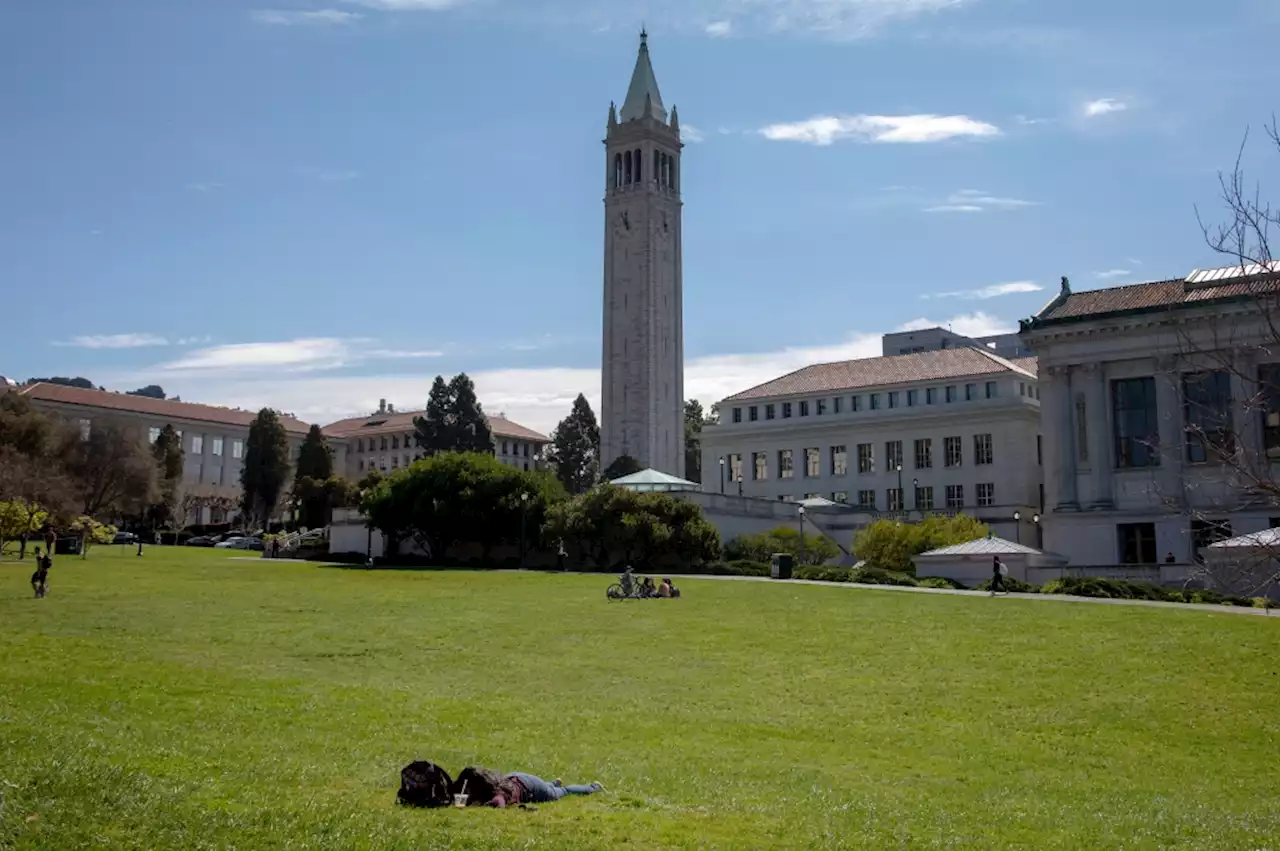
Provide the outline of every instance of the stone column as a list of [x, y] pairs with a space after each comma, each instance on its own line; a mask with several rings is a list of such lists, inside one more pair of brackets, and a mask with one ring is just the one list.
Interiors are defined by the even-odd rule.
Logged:
[[1177, 508], [1184, 505], [1183, 464], [1185, 450], [1184, 415], [1180, 390], [1181, 377], [1177, 356], [1156, 357], [1154, 379], [1156, 386], [1159, 451], [1160, 468], [1155, 477], [1160, 501], [1164, 504]]
[[1104, 369], [1100, 363], [1089, 363], [1079, 368], [1086, 409], [1085, 435], [1087, 442], [1093, 488], [1089, 508], [1099, 510], [1114, 508], [1113, 479], [1113, 466], [1108, 412], [1109, 408]]
[[1074, 434], [1072, 411], [1070, 366], [1053, 366], [1046, 369], [1048, 381], [1042, 388], [1041, 404], [1045, 438], [1050, 450], [1050, 461], [1054, 475], [1055, 491], [1053, 495], [1056, 511], [1077, 511], [1079, 507], [1077, 492]]

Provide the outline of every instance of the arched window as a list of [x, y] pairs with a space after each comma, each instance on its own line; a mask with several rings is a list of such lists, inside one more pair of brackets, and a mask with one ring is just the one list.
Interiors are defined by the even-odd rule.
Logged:
[[622, 155], [619, 153], [615, 155], [613, 184], [616, 189], [622, 185], [623, 175]]
[[633, 182], [632, 177], [633, 173], [632, 160], [632, 154], [629, 150], [625, 152], [624, 160], [625, 172], [625, 184], [629, 185]]
[[653, 180], [660, 182], [661, 168], [661, 160], [664, 155], [659, 151], [655, 149], [654, 156]]
[[664, 153], [662, 157], [662, 172], [660, 181], [663, 187], [669, 187], [670, 177], [670, 159], [668, 155]]
[[640, 149], [636, 149], [634, 153], [635, 171], [634, 182], [638, 184], [642, 182], [642, 161], [643, 163], [642, 152]]

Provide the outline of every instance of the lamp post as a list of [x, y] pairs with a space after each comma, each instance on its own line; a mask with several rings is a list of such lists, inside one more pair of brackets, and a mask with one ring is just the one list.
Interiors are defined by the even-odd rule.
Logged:
[[1020, 525], [1021, 515], [1020, 511], [1014, 511], [1013, 518], [1015, 522], [1016, 543], [1020, 544]]
[[805, 554], [804, 521], [805, 513], [805, 509], [804, 505], [800, 505], [798, 509], [799, 520], [800, 548], [800, 564], [804, 564]]
[[913, 478], [913, 510], [919, 511], [919, 478]]
[[1043, 531], [1040, 524], [1041, 518], [1039, 513], [1035, 513], [1032, 518], [1036, 531], [1037, 549], [1043, 550]]
[[900, 462], [896, 465], [896, 469], [898, 480], [898, 491], [899, 499], [898, 512], [904, 512], [905, 508], [905, 498], [903, 493], [902, 470], [902, 465]]
[[725, 492], [725, 468], [726, 460], [724, 456], [719, 457], [720, 479], [720, 492], [723, 496]]
[[737, 484], [738, 488], [738, 496], [741, 497], [743, 496], [743, 480], [741, 472], [739, 472], [736, 477]]
[[520, 548], [520, 568], [524, 570], [526, 559], [526, 536], [525, 538], [527, 505], [529, 498], [529, 494], [525, 492], [520, 496], [521, 506]]

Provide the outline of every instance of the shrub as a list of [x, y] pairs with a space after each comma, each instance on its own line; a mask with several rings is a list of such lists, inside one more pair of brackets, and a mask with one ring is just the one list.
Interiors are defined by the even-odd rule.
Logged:
[[822, 566], [804, 565], [796, 569], [793, 574], [794, 578], [803, 580], [845, 583], [853, 581], [854, 570], [848, 567], [834, 566]]
[[767, 577], [771, 575], [771, 565], [763, 563], [744, 560], [736, 560], [728, 562], [711, 562], [695, 567], [689, 567], [685, 569], [686, 573], [727, 576], [754, 576]]
[[924, 588], [953, 589], [965, 590], [967, 587], [962, 583], [953, 579], [942, 577], [927, 577], [917, 580], [917, 585]]
[[[1010, 576], [1005, 576], [1003, 582], [1006, 591], [1017, 593], [1051, 593], [1039, 587], [1022, 581]], [[987, 591], [991, 590], [992, 581], [989, 579], [978, 586], [976, 590]], [[1068, 593], [1066, 592], [1056, 592], [1059, 593]], [[1053, 580], [1056, 582], [1062, 580]]]
[[930, 515], [918, 523], [905, 523], [889, 520], [879, 520], [858, 532], [854, 541], [854, 552], [857, 557], [877, 567], [914, 575], [912, 556], [934, 549], [986, 537], [989, 533], [988, 526], [971, 517], [961, 514], [956, 516]]
[[886, 570], [878, 567], [865, 567], [852, 571], [852, 577], [850, 581], [862, 584], [885, 585], [908, 587], [915, 587], [917, 583], [915, 577], [902, 572]]
[[[800, 533], [796, 527], [780, 526], [768, 532], [744, 535], [734, 539], [725, 545], [724, 552], [726, 561], [745, 560], [760, 563], [769, 562], [775, 553], [787, 553], [795, 557], [797, 564], [801, 563]], [[839, 556], [840, 552], [838, 545], [823, 535], [810, 532], [804, 536], [803, 565], [820, 565]]]

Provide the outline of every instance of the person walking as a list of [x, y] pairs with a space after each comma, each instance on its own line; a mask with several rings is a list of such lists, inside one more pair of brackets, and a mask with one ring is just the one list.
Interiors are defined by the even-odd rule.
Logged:
[[1008, 593], [1004, 580], [1008, 573], [1007, 568], [998, 556], [993, 556], [993, 573], [991, 583], [991, 595], [995, 596], [998, 592], [1007, 594]]
[[51, 558], [47, 555], [42, 555], [40, 547], [35, 547], [34, 552], [37, 567], [31, 578], [31, 583], [37, 599], [46, 596], [48, 589], [48, 574], [51, 567]]
[[57, 533], [52, 524], [48, 524], [45, 529], [44, 538], [46, 545], [46, 554], [51, 557], [56, 551]]

